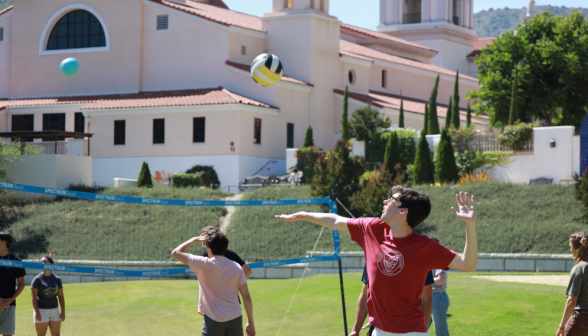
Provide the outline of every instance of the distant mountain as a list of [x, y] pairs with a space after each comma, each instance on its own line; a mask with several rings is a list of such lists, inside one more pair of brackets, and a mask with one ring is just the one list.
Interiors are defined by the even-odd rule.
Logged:
[[12, 0], [0, 0], [0, 11], [1, 11], [8, 7], [12, 5]]
[[[510, 9], [507, 7], [503, 9], [492, 9], [482, 11], [474, 14], [474, 27], [478, 37], [496, 37], [506, 31], [514, 29], [518, 23], [524, 22], [527, 11], [527, 8], [517, 9]], [[588, 8], [570, 8], [563, 6], [553, 6], [548, 5], [544, 6], [535, 6], [535, 12], [536, 14], [548, 11], [555, 15], [561, 15], [566, 16], [574, 10], [582, 11], [584, 17], [588, 17]]]

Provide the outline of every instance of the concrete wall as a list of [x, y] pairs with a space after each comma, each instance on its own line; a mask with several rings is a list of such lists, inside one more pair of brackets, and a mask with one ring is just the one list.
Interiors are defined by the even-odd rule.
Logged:
[[[505, 167], [496, 167], [493, 172], [494, 179], [519, 183], [529, 183], [531, 179], [542, 178], [553, 178], [553, 183], [558, 184], [560, 179], [568, 179], [573, 177], [573, 173], [579, 169], [579, 146], [574, 138], [574, 126], [562, 126], [560, 127], [540, 127], [534, 129], [534, 148], [533, 152], [525, 153], [516, 153], [510, 158], [513, 162]], [[549, 143], [552, 138], [556, 141], [556, 147], [551, 149]]]
[[55, 155], [22, 155], [14, 157], [16, 158], [10, 165], [7, 176], [15, 182], [23, 184], [52, 188], [66, 189], [70, 184], [77, 184], [82, 183], [90, 186], [92, 182], [92, 158], [85, 156]]
[[[479, 253], [476, 272], [569, 272], [574, 265], [572, 255], [528, 254], [503, 254]], [[64, 283], [73, 283], [146, 280], [160, 280], [197, 279], [194, 273], [190, 273], [174, 276], [133, 277], [61, 272], [56, 272]], [[58, 264], [82, 266], [102, 267], [125, 270], [152, 270], [184, 267], [186, 266], [178, 262], [134, 262], [102, 261], [78, 261], [56, 260]], [[307, 265], [302, 263], [276, 267], [254, 268], [250, 279], [279, 279], [300, 278]], [[342, 273], [362, 273], [365, 265], [364, 252], [341, 252]], [[335, 274], [339, 273], [337, 261], [323, 261], [309, 264], [304, 276], [307, 277], [319, 274]], [[35, 275], [41, 272], [40, 270], [26, 269], [25, 283], [30, 284]], [[314, 256], [332, 255], [332, 252], [315, 252]], [[37, 262], [37, 260], [24, 260], [26, 261]], [[309, 251], [306, 256], [310, 256]]]

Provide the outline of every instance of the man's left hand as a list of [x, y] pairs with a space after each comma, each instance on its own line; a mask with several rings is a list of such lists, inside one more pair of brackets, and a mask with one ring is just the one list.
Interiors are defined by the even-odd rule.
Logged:
[[455, 216], [466, 224], [475, 224], [476, 214], [474, 204], [474, 196], [471, 196], [471, 201], [468, 197], [468, 193], [461, 192], [455, 196], [458, 204], [459, 212], [454, 208], [451, 208]]

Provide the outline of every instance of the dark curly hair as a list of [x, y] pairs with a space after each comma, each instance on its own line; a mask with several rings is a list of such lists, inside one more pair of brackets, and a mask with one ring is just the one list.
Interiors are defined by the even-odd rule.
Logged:
[[6, 231], [0, 231], [0, 240], [6, 241], [7, 248], [10, 249], [11, 246], [13, 242], [13, 237], [11, 233]]
[[210, 248], [213, 255], [217, 255], [224, 256], [228, 248], [229, 240], [223, 232], [217, 229], [216, 231], [212, 232], [212, 234], [208, 234], [207, 242], [207, 246]]
[[408, 209], [407, 220], [408, 225], [413, 229], [421, 223], [430, 215], [431, 209], [431, 205], [429, 197], [425, 194], [419, 191], [416, 191], [410, 188], [399, 185], [392, 187], [391, 191], [392, 195], [397, 193], [401, 194], [399, 198], [400, 203], [399, 208], [404, 208]]

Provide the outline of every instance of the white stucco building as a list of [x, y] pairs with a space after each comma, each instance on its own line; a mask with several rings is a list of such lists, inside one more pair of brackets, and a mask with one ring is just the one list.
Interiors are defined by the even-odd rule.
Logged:
[[[94, 181], [112, 185], [114, 177], [137, 178], [142, 161], [148, 161], [151, 170], [180, 171], [196, 165], [214, 165], [223, 186], [234, 185], [263, 168], [263, 175], [283, 174], [286, 170], [286, 148], [301, 146], [308, 125], [313, 126], [315, 145], [325, 149], [331, 147], [339, 136], [344, 90], [348, 84], [350, 93], [350, 114], [356, 109], [370, 104], [397, 125], [400, 100], [404, 99], [405, 125], [415, 129], [422, 128], [425, 105], [436, 77], [440, 76], [438, 99], [440, 124], [444, 123], [446, 107], [453, 90], [456, 69], [460, 69], [459, 86], [461, 118], [465, 125], [466, 92], [479, 88], [472, 62], [478, 41], [472, 28], [472, 0], [381, 0], [381, 22], [377, 32], [345, 24], [329, 14], [329, 0], [273, 0], [273, 12], [257, 17], [232, 11], [220, 0], [51, 0], [14, 1], [14, 6], [0, 12], [0, 132], [59, 130], [93, 133], [90, 148]], [[256, 56], [265, 52], [277, 54], [283, 62], [285, 76], [275, 87], [264, 88], [254, 83], [249, 74], [249, 65]], [[78, 59], [81, 70], [70, 78], [60, 72], [59, 65], [68, 56]], [[482, 116], [474, 120], [475, 127], [488, 128], [487, 118]]]

